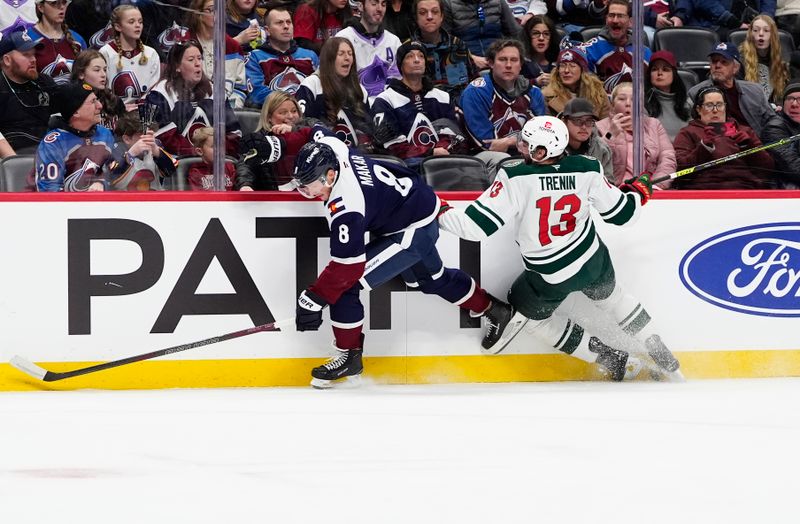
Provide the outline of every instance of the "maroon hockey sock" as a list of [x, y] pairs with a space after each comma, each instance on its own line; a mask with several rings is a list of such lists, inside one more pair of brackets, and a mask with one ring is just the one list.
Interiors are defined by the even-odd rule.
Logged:
[[491, 302], [489, 297], [485, 290], [476, 286], [476, 288], [472, 295], [466, 300], [460, 304], [460, 307], [467, 309], [477, 314], [481, 314], [489, 308]]
[[361, 340], [362, 326], [354, 328], [339, 328], [334, 326], [333, 331], [337, 348], [342, 350], [357, 349], [361, 349]]

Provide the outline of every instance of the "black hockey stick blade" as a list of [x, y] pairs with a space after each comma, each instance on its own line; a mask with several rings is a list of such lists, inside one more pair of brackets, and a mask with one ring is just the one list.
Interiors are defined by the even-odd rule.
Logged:
[[277, 331], [281, 325], [294, 320], [295, 319], [286, 319], [216, 336], [193, 342], [121, 359], [74, 370], [62, 372], [49, 371], [18, 355], [9, 360], [11, 365], [20, 371], [33, 377], [46, 382], [52, 382], [101, 371], [188, 350], [261, 332], [272, 331]]
[[800, 134], [796, 134], [767, 144], [764, 144], [723, 157], [716, 159], [666, 175], [651, 180], [651, 184], [655, 184], [701, 171], [745, 156], [788, 144], [800, 139]]

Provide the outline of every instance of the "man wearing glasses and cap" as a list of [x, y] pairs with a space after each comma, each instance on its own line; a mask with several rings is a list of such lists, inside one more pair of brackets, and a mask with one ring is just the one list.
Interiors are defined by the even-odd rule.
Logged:
[[[35, 48], [40, 42], [31, 38], [25, 31], [21, 29], [2, 36], [0, 40], [0, 93], [0, 131], [11, 150], [9, 154], [32, 154], [45, 134], [50, 114], [50, 95], [56, 84], [49, 76], [38, 73], [35, 55]], [[3, 148], [0, 146], [0, 155], [5, 156]]]
[[595, 124], [598, 119], [595, 108], [590, 101], [584, 98], [577, 97], [570, 100], [558, 116], [566, 124], [569, 135], [569, 141], [564, 153], [568, 155], [586, 155], [596, 158], [601, 164], [604, 174], [608, 179], [609, 173], [613, 178], [613, 157], [611, 149], [606, 142], [599, 137]]
[[733, 118], [740, 124], [748, 126], [753, 129], [758, 137], [764, 142], [762, 133], [767, 122], [776, 115], [768, 101], [762, 87], [756, 83], [735, 78], [741, 66], [739, 51], [733, 44], [726, 42], [716, 44], [709, 54], [710, 64], [710, 78], [694, 86], [689, 90], [688, 94], [694, 105], [697, 95], [700, 91], [712, 85], [717, 87], [722, 91], [726, 101], [726, 108], [727, 116]]

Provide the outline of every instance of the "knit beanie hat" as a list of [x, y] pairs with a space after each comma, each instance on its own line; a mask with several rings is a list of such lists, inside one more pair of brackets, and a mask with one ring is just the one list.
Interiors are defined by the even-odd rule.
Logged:
[[51, 108], [54, 113], [60, 113], [64, 121], [68, 122], [73, 115], [83, 104], [88, 97], [93, 93], [93, 89], [89, 84], [83, 83], [68, 83], [57, 87], [54, 92], [51, 101]]
[[575, 63], [580, 66], [583, 71], [588, 71], [588, 61], [584, 53], [573, 47], [574, 48], [564, 49], [558, 53], [557, 63], [561, 63], [570, 62]]
[[410, 51], [415, 50], [421, 51], [424, 57], [427, 58], [427, 49], [421, 42], [417, 41], [408, 41], [399, 47], [396, 53], [397, 57], [397, 66], [400, 70], [405, 57]]

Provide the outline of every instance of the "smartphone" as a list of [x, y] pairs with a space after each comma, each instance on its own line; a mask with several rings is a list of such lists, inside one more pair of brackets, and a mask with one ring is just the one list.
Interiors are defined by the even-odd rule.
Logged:
[[714, 130], [714, 132], [718, 135], [723, 135], [725, 132], [727, 123], [715, 122], [713, 122], [708, 125]]

